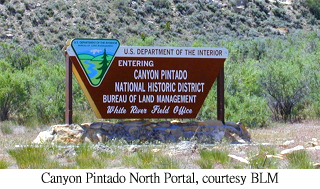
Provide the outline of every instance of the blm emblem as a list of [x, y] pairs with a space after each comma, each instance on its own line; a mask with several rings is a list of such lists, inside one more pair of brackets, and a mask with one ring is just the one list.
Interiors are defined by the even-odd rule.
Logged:
[[72, 41], [71, 45], [78, 60], [87, 78], [91, 85], [95, 87], [100, 85], [106, 74], [109, 68], [120, 45], [119, 41], [115, 39], [76, 39]]

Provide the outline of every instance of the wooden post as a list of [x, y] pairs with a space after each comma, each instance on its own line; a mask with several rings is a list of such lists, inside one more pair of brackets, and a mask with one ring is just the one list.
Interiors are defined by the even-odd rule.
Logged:
[[223, 66], [217, 78], [217, 119], [221, 121], [224, 125], [225, 122], [224, 113], [224, 66]]
[[65, 123], [70, 125], [71, 123], [72, 125], [72, 62], [70, 59], [69, 55], [66, 53], [65, 57], [66, 71], [66, 78], [65, 85], [66, 83], [65, 91], [66, 89], [65, 100], [66, 104], [65, 109]]

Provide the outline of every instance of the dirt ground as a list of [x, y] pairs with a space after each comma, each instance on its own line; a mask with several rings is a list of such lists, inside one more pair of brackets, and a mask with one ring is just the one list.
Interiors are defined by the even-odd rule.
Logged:
[[[231, 144], [226, 140], [216, 144], [207, 145], [205, 144], [197, 144], [197, 149], [207, 148], [210, 149], [215, 148], [228, 150], [229, 154], [245, 159], [248, 159], [248, 154], [253, 154], [258, 153], [258, 149], [260, 145], [268, 146], [272, 146], [275, 148], [276, 152], [280, 154], [283, 150], [290, 149], [299, 146], [307, 149], [316, 146], [320, 146], [320, 121], [305, 121], [302, 123], [278, 123], [266, 128], [247, 129], [251, 135], [252, 143], [250, 144]], [[7, 149], [13, 148], [17, 145], [21, 145], [30, 144], [35, 139], [39, 132], [46, 130], [48, 128], [26, 128], [22, 126], [14, 126], [12, 134], [4, 134], [0, 132], [0, 160], [3, 159], [11, 162], [13, 164], [8, 168], [18, 168], [13, 159], [7, 154]], [[177, 144], [168, 144], [167, 148], [170, 152], [167, 153], [175, 156], [183, 161], [186, 159], [195, 158], [199, 157], [199, 153], [188, 151], [180, 151], [176, 149]], [[320, 149], [316, 150], [307, 150], [311, 155], [314, 162], [312, 163], [320, 163]], [[185, 166], [185, 168], [200, 168], [191, 163], [192, 165]], [[217, 166], [216, 168], [225, 168]]]

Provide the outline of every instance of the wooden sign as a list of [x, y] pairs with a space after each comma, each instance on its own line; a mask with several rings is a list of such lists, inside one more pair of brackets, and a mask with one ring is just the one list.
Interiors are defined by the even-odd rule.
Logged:
[[227, 49], [221, 48], [209, 48], [203, 47], [199, 48], [189, 47], [150, 47], [128, 46], [121, 46], [117, 40], [113, 39], [74, 39], [67, 48], [67, 52], [72, 63], [72, 70], [77, 79], [97, 118], [195, 118], [199, 111], [219, 72], [223, 66], [228, 53]]

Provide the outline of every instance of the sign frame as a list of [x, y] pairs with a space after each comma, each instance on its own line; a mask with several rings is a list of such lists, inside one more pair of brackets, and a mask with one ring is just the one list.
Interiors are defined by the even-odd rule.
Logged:
[[[65, 55], [66, 71], [66, 103], [65, 116], [65, 120], [66, 124], [71, 124], [73, 123], [72, 116], [73, 112], [72, 105], [72, 73], [75, 68], [75, 66], [70, 57], [67, 51], [68, 46], [70, 46], [73, 40], [68, 40], [63, 50]], [[223, 64], [221, 69], [219, 72], [217, 77], [215, 78], [217, 82], [217, 119], [223, 122], [224, 124], [224, 64]], [[88, 99], [89, 102], [92, 108], [92, 106], [93, 100]], [[88, 93], [88, 91], [84, 90], [86, 97], [88, 97], [86, 93]], [[99, 40], [97, 39], [88, 39], [91, 40]], [[76, 78], [80, 76], [78, 76], [75, 74]], [[118, 47], [119, 48], [120, 47], [120, 43]], [[97, 115], [97, 112], [94, 113]], [[182, 47], [180, 48], [184, 48], [186, 47]], [[100, 85], [101, 81], [99, 84]], [[93, 110], [96, 111], [98, 110]]]

